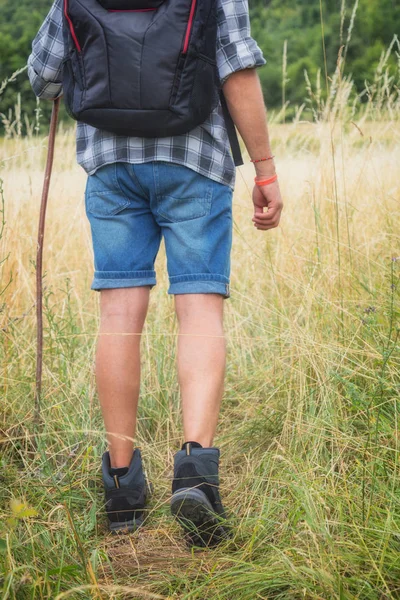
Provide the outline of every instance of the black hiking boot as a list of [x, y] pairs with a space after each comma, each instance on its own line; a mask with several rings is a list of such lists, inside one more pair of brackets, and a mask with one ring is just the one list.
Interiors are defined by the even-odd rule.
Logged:
[[176, 517], [186, 532], [186, 540], [189, 544], [203, 547], [216, 545], [222, 541], [232, 537], [232, 529], [227, 520], [227, 514], [222, 504], [219, 492], [219, 477], [218, 473], [220, 450], [216, 447], [208, 447], [204, 448], [197, 442], [185, 442], [180, 450], [174, 454], [174, 477], [172, 483], [172, 494], [170, 502], [171, 513]]
[[115, 533], [124, 532], [132, 532], [142, 525], [146, 518], [146, 512], [145, 507], [152, 492], [152, 487], [145, 474], [143, 469], [141, 453], [139, 448], [135, 448], [132, 457], [129, 467], [119, 468], [111, 468], [110, 461], [110, 456], [108, 451], [104, 452], [102, 459], [102, 473], [105, 495], [105, 508], [107, 515], [111, 532]]

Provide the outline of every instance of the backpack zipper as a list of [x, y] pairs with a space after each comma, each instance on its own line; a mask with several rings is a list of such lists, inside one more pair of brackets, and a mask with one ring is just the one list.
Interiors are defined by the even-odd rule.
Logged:
[[188, 49], [190, 36], [193, 24], [196, 5], [196, 0], [192, 0], [191, 5], [190, 13], [185, 35], [184, 44], [182, 52], [184, 54], [186, 54]]
[[108, 12], [114, 12], [112, 13], [119, 12], [141, 12], [154, 11], [158, 9], [156, 8], [144, 8], [140, 9], [108, 9]]
[[82, 50], [76, 35], [72, 21], [68, 13], [68, 0], [64, 0], [64, 12], [67, 22], [68, 22], [71, 34], [72, 37], [77, 50], [81, 53]]

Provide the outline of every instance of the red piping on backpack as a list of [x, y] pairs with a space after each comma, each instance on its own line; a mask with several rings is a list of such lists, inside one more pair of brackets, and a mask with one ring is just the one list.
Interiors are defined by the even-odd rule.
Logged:
[[64, 0], [64, 13], [69, 25], [70, 31], [75, 45], [79, 53], [80, 51], [81, 53], [81, 47], [77, 38], [72, 21], [69, 15], [68, 14], [68, 0]]
[[192, 0], [191, 8], [187, 27], [186, 32], [183, 50], [184, 51], [181, 52], [186, 53], [188, 48], [190, 35], [193, 23], [196, 4], [196, 0]]

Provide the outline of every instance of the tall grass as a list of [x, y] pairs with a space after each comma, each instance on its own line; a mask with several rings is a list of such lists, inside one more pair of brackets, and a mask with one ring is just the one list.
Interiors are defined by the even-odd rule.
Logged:
[[[228, 348], [225, 393], [215, 445], [221, 448], [221, 495], [236, 525], [234, 540], [213, 550], [190, 552], [184, 545], [180, 529], [169, 514], [173, 455], [182, 441], [179, 392], [175, 367], [177, 330], [172, 297], [168, 296], [164, 245], [156, 260], [158, 285], [152, 290], [149, 311], [142, 339], [142, 379], [136, 444], [142, 448], [146, 469], [154, 487], [148, 524], [140, 531], [117, 540], [107, 533], [99, 464], [106, 442], [92, 371], [99, 313], [98, 295], [90, 290], [93, 255], [83, 199], [85, 175], [75, 164], [73, 131], [60, 127], [45, 238], [45, 352], [43, 402], [44, 425], [40, 433], [33, 430], [35, 363], [35, 264], [38, 210], [47, 139], [11, 133], [0, 142], [2, 216], [0, 234], [0, 303], [2, 368], [0, 549], [2, 597], [17, 600], [28, 598], [155, 598], [253, 600], [258, 598], [380, 600], [400, 597], [400, 529], [399, 414], [400, 369], [399, 335], [400, 199], [398, 92], [384, 70], [388, 54], [383, 55], [374, 83], [367, 85], [363, 98], [351, 98], [352, 81], [343, 75], [340, 59], [324, 102], [320, 82], [307, 81], [307, 97], [291, 123], [280, 124], [282, 114], [270, 113], [270, 129], [285, 205], [280, 228], [265, 233], [252, 227], [251, 187], [253, 174], [249, 163], [239, 168], [234, 203], [234, 234], [230, 299], [225, 303], [225, 326]], [[312, 110], [313, 122], [301, 119], [304, 110]]]

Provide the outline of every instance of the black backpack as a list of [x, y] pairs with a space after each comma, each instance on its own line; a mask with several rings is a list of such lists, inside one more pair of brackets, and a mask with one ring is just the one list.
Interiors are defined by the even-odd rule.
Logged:
[[63, 72], [64, 103], [71, 117], [101, 129], [120, 135], [147, 137], [162, 137], [183, 134], [205, 121], [221, 100], [235, 164], [243, 164], [237, 134], [220, 85], [216, 59], [217, 27], [217, 0], [64, 0], [64, 41], [67, 51]]

